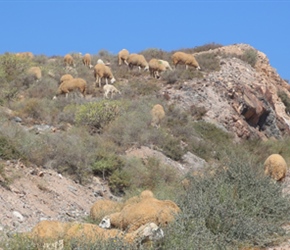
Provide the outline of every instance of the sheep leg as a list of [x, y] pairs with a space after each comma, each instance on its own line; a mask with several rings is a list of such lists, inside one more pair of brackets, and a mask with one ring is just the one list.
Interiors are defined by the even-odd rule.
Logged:
[[106, 78], [106, 85], [108, 85], [108, 78]]

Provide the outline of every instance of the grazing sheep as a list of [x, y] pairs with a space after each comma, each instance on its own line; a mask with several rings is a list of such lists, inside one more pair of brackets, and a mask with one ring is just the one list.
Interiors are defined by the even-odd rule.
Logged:
[[157, 128], [161, 127], [160, 126], [161, 121], [163, 120], [165, 116], [165, 112], [163, 106], [159, 104], [156, 104], [151, 110], [151, 117], [152, 117], [151, 121], [151, 125]]
[[61, 76], [59, 83], [59, 86], [62, 82], [73, 79], [73, 76], [70, 74], [63, 74], [65, 75]]
[[[41, 221], [33, 228], [31, 232], [23, 234], [26, 236], [36, 242], [38, 245], [42, 245], [41, 249], [52, 249], [52, 247], [56, 247], [53, 249], [64, 249], [60, 247], [69, 247], [71, 239], [73, 240], [75, 245], [76, 241], [93, 243], [97, 241], [106, 241], [112, 239], [117, 239], [122, 241], [126, 244], [134, 245], [138, 244], [142, 244], [149, 241], [155, 241], [160, 239], [164, 237], [164, 233], [162, 229], [157, 226], [156, 224], [151, 222], [141, 226], [134, 231], [129, 233], [125, 233], [120, 230], [116, 229], [110, 229], [110, 230], [102, 228], [94, 224], [86, 223], [82, 223], [51, 221]], [[57, 242], [50, 243], [55, 240]]]
[[69, 54], [66, 54], [64, 57], [64, 62], [66, 66], [71, 66], [75, 67], [74, 61], [73, 57]]
[[56, 95], [53, 99], [56, 99], [56, 96], [62, 95], [60, 94], [65, 94], [67, 98], [69, 92], [73, 91], [77, 89], [82, 93], [83, 97], [85, 97], [86, 93], [87, 84], [85, 80], [81, 78], [73, 78], [75, 79], [68, 80], [61, 83], [59, 87]]
[[200, 67], [194, 56], [192, 54], [188, 54], [183, 52], [175, 52], [172, 56], [172, 61], [174, 66], [177, 67], [177, 64], [184, 64], [186, 65], [186, 69], [188, 69], [188, 65], [189, 66], [193, 67], [199, 70], [200, 68]]
[[126, 49], [121, 49], [123, 50], [119, 51], [118, 56], [119, 65], [123, 64], [121, 63], [124, 62], [128, 67], [128, 63], [127, 60], [129, 56], [129, 51]]
[[168, 69], [172, 71], [172, 69], [168, 61], [163, 60], [159, 59], [160, 62], [164, 65], [166, 69]]
[[29, 238], [36, 239], [44, 239], [42, 240], [48, 239], [52, 240], [61, 239], [63, 238], [70, 226], [70, 224], [68, 223], [58, 221], [54, 220], [53, 221], [43, 220], [38, 223], [28, 234], [26, 234]]
[[272, 178], [277, 181], [280, 181], [284, 179], [286, 175], [287, 169], [287, 164], [283, 157], [281, 155], [277, 154], [272, 154], [265, 160], [264, 164], [264, 168], [265, 174], [270, 176]]
[[95, 65], [94, 70], [94, 76], [96, 80], [96, 84], [99, 83], [99, 87], [101, 88], [101, 82], [102, 78], [105, 78], [106, 80], [106, 84], [108, 84], [108, 79], [110, 79], [110, 82], [113, 84], [116, 80], [113, 75], [110, 68], [107, 66], [103, 64], [99, 64], [99, 63]]
[[90, 210], [90, 217], [94, 220], [102, 218], [107, 214], [109, 214], [121, 211], [121, 210], [123, 207], [123, 203], [117, 202], [116, 201], [101, 199], [103, 200], [97, 200], [93, 205]]
[[164, 72], [166, 69], [164, 64], [163, 66], [163, 63], [159, 60], [154, 58], [149, 61], [149, 71], [151, 76], [158, 79], [160, 77], [159, 73]]
[[108, 230], [101, 228], [97, 225], [88, 223], [74, 223], [67, 231], [64, 238], [66, 242], [70, 240], [76, 240], [88, 242], [105, 241], [109, 239], [119, 238], [123, 238], [124, 234], [123, 232], [117, 229], [112, 229]]
[[19, 52], [21, 53], [16, 53], [16, 56], [20, 58], [26, 58], [33, 59], [34, 57], [33, 53], [31, 52]]
[[102, 59], [98, 59], [97, 62], [97, 64], [104, 64], [105, 65], [104, 61]]
[[109, 98], [108, 96], [110, 93], [110, 97], [113, 98], [116, 92], [117, 93], [121, 94], [121, 92], [114, 86], [110, 84], [107, 84], [103, 86], [104, 94], [104, 98]]
[[147, 197], [149, 198], [144, 199], [139, 202], [133, 204], [129, 204], [124, 207], [120, 212], [109, 215], [104, 217], [100, 223], [99, 226], [103, 228], [110, 228], [114, 227], [128, 232], [132, 232], [141, 226], [149, 222], [153, 222], [158, 225], [162, 225], [164, 226], [173, 221], [176, 214], [180, 212], [179, 208], [174, 202], [167, 200], [156, 200], [158, 199]]
[[40, 67], [30, 67], [27, 72], [28, 74], [34, 77], [37, 81], [41, 79], [42, 75], [42, 73]]
[[149, 66], [144, 56], [140, 54], [130, 54], [128, 57], [127, 62], [130, 69], [133, 69], [134, 66], [138, 66], [139, 67], [139, 71], [140, 71], [142, 67], [145, 70], [143, 71], [148, 70], [149, 70]]
[[89, 67], [90, 68], [94, 67], [93, 66], [91, 63], [91, 55], [88, 53], [87, 53], [83, 56], [82, 61], [84, 65]]

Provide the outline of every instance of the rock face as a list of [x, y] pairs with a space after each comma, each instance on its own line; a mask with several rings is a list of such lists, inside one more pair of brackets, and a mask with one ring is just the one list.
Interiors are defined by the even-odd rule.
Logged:
[[[272, 137], [279, 138], [284, 134], [288, 134], [290, 126], [290, 118], [285, 111], [285, 106], [278, 95], [279, 91], [283, 92], [290, 98], [288, 91], [289, 87], [286, 81], [282, 79], [270, 65], [269, 61], [266, 55], [245, 44], [238, 44], [223, 47], [204, 52], [197, 53], [197, 54], [208, 53], [214, 53], [220, 62], [220, 70], [212, 72], [203, 72], [203, 79], [194, 79], [184, 83], [177, 90], [168, 85], [161, 90], [166, 92], [169, 97], [169, 101], [178, 105], [184, 110], [188, 110], [192, 107], [205, 108], [207, 112], [202, 118], [207, 121], [214, 121], [235, 134], [237, 139], [242, 138], [257, 138], [266, 139]], [[257, 60], [254, 67], [245, 61], [239, 59], [239, 56], [249, 50], [255, 51]]]

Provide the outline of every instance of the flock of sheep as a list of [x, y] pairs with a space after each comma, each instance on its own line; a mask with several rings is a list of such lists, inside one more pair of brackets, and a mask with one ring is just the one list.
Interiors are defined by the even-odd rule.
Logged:
[[[140, 72], [142, 68], [144, 71], [149, 70], [151, 76], [155, 78], [160, 78], [161, 74], [167, 70], [173, 70], [169, 63], [164, 60], [154, 58], [147, 62], [143, 54], [132, 53], [131, 55], [127, 49], [122, 49], [118, 54], [118, 62], [120, 67], [124, 63], [131, 69], [138, 67]], [[104, 88], [104, 97], [107, 98], [112, 97], [117, 93], [122, 93], [112, 85], [116, 80], [109, 65], [106, 65], [100, 58], [94, 67], [91, 63], [91, 55], [87, 53], [83, 56], [82, 61], [84, 65], [90, 68], [94, 68], [94, 75], [96, 83], [101, 88], [103, 79], [105, 80], [106, 84]], [[60, 85], [58, 89], [57, 95], [63, 94], [67, 94], [71, 91], [77, 89], [85, 96], [86, 89], [86, 85], [80, 78], [76, 78], [79, 80], [68, 79], [64, 81], [60, 81]], [[200, 67], [194, 56], [190, 54], [178, 51], [180, 52], [175, 52], [172, 56], [172, 62], [175, 68], [179, 64], [184, 64], [188, 70], [188, 66], [190, 66], [200, 70]], [[64, 56], [64, 62], [66, 66], [74, 67], [75, 65], [73, 57], [69, 54]], [[110, 84], [107, 82], [110, 81]]]
[[[161, 227], [165, 227], [174, 220], [176, 215], [180, 212], [180, 208], [173, 202], [169, 200], [159, 200], [155, 198], [153, 193], [149, 190], [145, 190], [139, 195], [131, 198], [124, 202], [120, 202], [102, 199], [95, 202], [91, 208], [90, 213], [90, 217], [95, 220], [104, 214], [105, 216], [98, 225], [86, 223], [51, 221], [41, 221], [29, 232], [24, 235], [36, 242], [44, 243], [51, 248], [51, 244], [57, 245], [61, 244], [66, 246], [72, 240], [79, 240], [93, 243], [97, 241], [106, 241], [112, 239], [117, 239], [126, 244], [133, 245], [138, 245], [158, 240], [164, 237], [164, 233]], [[50, 241], [55, 242], [49, 244]]]

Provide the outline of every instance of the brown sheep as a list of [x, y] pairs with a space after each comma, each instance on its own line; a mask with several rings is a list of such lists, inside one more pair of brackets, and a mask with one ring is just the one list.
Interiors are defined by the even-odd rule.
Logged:
[[188, 54], [183, 52], [175, 52], [172, 56], [172, 61], [174, 66], [177, 67], [177, 64], [184, 64], [186, 65], [186, 69], [188, 69], [188, 66], [195, 67], [193, 68], [200, 69], [200, 67], [194, 56], [192, 54]]
[[155, 223], [159, 226], [160, 225], [164, 226], [173, 221], [176, 214], [180, 212], [180, 208], [173, 202], [168, 200], [156, 200], [158, 199], [147, 197], [149, 198], [144, 199], [139, 202], [131, 204], [126, 205], [119, 213], [115, 213], [104, 217], [99, 226], [103, 228], [109, 228], [113, 227], [130, 232], [134, 231], [141, 226], [149, 222]]
[[85, 80], [81, 78], [76, 78], [74, 79], [73, 79], [62, 82], [58, 88], [56, 96], [53, 98], [55, 99], [57, 95], [58, 96], [64, 94], [65, 94], [67, 98], [68, 94], [68, 93], [77, 89], [82, 93], [83, 97], [85, 97], [86, 93], [87, 84]]
[[277, 181], [280, 181], [284, 179], [286, 175], [287, 169], [287, 164], [283, 157], [281, 155], [277, 154], [272, 154], [265, 160], [264, 164], [264, 168], [265, 174]]
[[110, 68], [103, 64], [99, 63], [95, 65], [94, 70], [94, 76], [96, 80], [96, 84], [99, 83], [99, 87], [101, 88], [101, 82], [102, 78], [105, 78], [106, 80], [106, 84], [108, 84], [108, 79], [110, 79], [110, 82], [113, 84], [116, 80], [113, 75]]
[[145, 70], [149, 70], [149, 66], [144, 56], [140, 54], [130, 54], [127, 60], [128, 65], [130, 69], [133, 69], [134, 66], [138, 66], [140, 72], [141, 68], [143, 68], [145, 72]]
[[37, 67], [33, 66], [35, 67], [30, 67], [27, 72], [28, 74], [34, 77], [37, 81], [41, 79], [42, 75], [42, 73], [40, 67]]
[[[42, 249], [44, 249], [44, 246], [49, 247], [50, 250], [52, 246], [55, 247], [68, 247], [71, 240], [75, 241], [86, 242], [93, 243], [97, 241], [105, 241], [111, 239], [118, 239], [122, 241], [127, 244], [140, 244], [144, 242], [158, 240], [164, 237], [163, 230], [159, 228], [156, 224], [151, 222], [141, 226], [137, 230], [130, 233], [125, 233], [117, 229], [111, 229], [109, 230], [101, 228], [95, 224], [85, 223], [80, 223], [52, 221], [41, 221], [29, 232], [23, 235], [35, 241], [38, 245], [42, 245]], [[50, 243], [55, 240], [57, 242]]]
[[97, 200], [93, 205], [90, 210], [90, 217], [94, 220], [103, 218], [105, 215], [121, 211], [121, 210], [123, 207], [123, 203], [110, 200], [103, 199], [101, 200]]
[[128, 64], [127, 60], [129, 56], [129, 51], [126, 49], [121, 49], [123, 50], [119, 51], [118, 56], [119, 65], [123, 64], [121, 63], [124, 62], [127, 66]]
[[92, 64], [91, 66], [91, 55], [88, 53], [87, 53], [83, 56], [82, 61], [84, 65], [89, 67], [90, 68], [94, 67], [93, 66]]
[[19, 52], [21, 53], [16, 53], [16, 56], [20, 58], [26, 58], [33, 59], [34, 57], [33, 53], [31, 52]]
[[165, 116], [165, 112], [163, 106], [159, 104], [156, 104], [151, 110], [151, 118], [152, 116], [151, 125], [158, 128], [160, 127], [160, 125], [161, 121], [163, 120]]
[[59, 86], [62, 82], [73, 79], [73, 76], [69, 74], [63, 74], [65, 75], [61, 76], [59, 83]]
[[159, 73], [166, 71], [166, 67], [165, 66], [160, 60], [154, 58], [149, 61], [149, 71], [151, 76], [158, 79], [160, 77]]
[[73, 57], [69, 54], [66, 54], [64, 57], [64, 62], [66, 66], [73, 66], [74, 67], [75, 66]]

